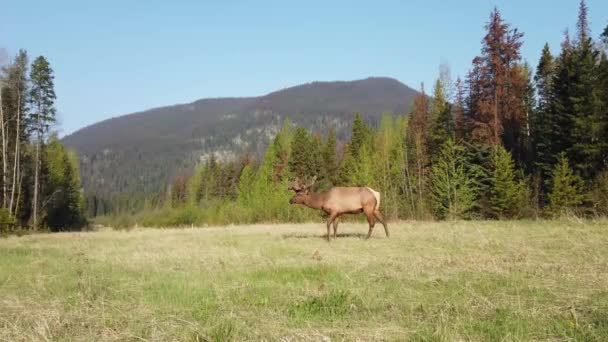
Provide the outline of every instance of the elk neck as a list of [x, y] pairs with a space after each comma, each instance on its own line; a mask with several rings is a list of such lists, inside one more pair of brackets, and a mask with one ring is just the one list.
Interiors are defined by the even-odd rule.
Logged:
[[310, 193], [304, 204], [308, 207], [315, 209], [322, 209], [326, 199], [326, 194], [324, 193]]

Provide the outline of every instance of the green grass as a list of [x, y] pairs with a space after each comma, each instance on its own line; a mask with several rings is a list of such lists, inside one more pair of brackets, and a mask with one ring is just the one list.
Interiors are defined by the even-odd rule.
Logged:
[[0, 340], [203, 340], [214, 341], [237, 340], [371, 340], [561, 340], [608, 341], [608, 221], [574, 221], [445, 222], [441, 223], [405, 222], [391, 224], [391, 239], [386, 239], [380, 226], [370, 241], [362, 240], [367, 228], [363, 224], [344, 222], [340, 227], [339, 238], [327, 244], [322, 237], [324, 224], [262, 225], [191, 229], [148, 229], [31, 235], [0, 239]]

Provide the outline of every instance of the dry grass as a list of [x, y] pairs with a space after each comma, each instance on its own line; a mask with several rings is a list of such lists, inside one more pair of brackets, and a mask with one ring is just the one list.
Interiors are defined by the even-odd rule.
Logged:
[[113, 231], [32, 235], [0, 239], [0, 340], [265, 340], [301, 341], [306, 340], [608, 340], [608, 221], [515, 221], [511, 222], [393, 223], [389, 240], [379, 226], [370, 241], [363, 240], [366, 226], [350, 223], [341, 224], [339, 238], [329, 244], [323, 240], [324, 226], [320, 224], [235, 226], [219, 228]]

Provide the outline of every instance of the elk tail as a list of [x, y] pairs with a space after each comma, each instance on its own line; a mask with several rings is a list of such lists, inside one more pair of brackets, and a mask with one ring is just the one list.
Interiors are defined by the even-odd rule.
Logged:
[[376, 204], [374, 208], [374, 210], [378, 210], [380, 206], [380, 193], [368, 187], [366, 188], [371, 191], [374, 196], [376, 200]]

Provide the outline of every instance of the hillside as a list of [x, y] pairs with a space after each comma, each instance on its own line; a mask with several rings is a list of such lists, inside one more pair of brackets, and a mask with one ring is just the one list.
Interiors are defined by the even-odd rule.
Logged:
[[409, 108], [417, 92], [396, 80], [389, 78], [368, 78], [363, 80], [330, 82], [314, 82], [284, 89], [260, 97], [203, 99], [191, 103], [158, 108], [113, 118], [86, 127], [64, 138], [64, 143], [80, 155], [82, 179], [85, 190], [104, 193], [157, 191], [171, 176], [213, 153], [222, 158], [232, 158], [243, 152], [259, 153], [282, 124], [284, 119], [289, 118], [297, 124], [322, 132], [332, 125], [337, 131], [339, 139], [345, 139], [349, 134], [353, 113], [360, 112], [369, 122], [376, 123], [383, 112], [402, 113]]

